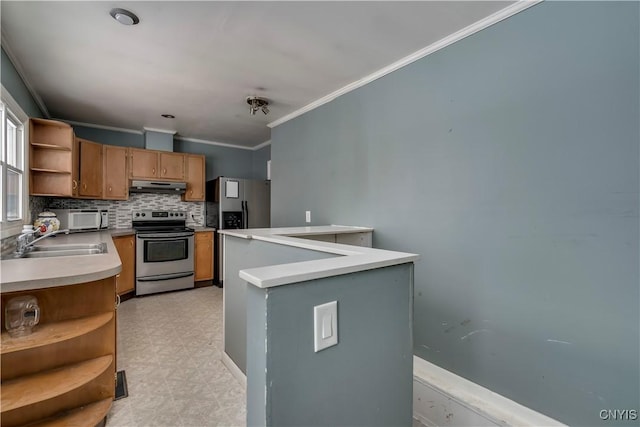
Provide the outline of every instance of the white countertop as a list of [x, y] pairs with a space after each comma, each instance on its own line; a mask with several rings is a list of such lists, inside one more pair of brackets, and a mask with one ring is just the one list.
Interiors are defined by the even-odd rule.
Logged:
[[417, 254], [398, 252], [305, 239], [294, 236], [372, 232], [373, 228], [329, 225], [325, 226], [270, 228], [234, 230], [219, 230], [219, 233], [233, 237], [258, 240], [322, 252], [336, 254], [334, 258], [284, 264], [241, 270], [239, 274], [242, 279], [260, 288], [266, 288], [373, 269], [412, 262], [420, 258]]
[[67, 235], [61, 234], [44, 239], [36, 243], [36, 246], [88, 243], [106, 243], [107, 252], [102, 254], [43, 258], [26, 258], [4, 259], [0, 262], [0, 284], [2, 293], [18, 291], [39, 289], [88, 282], [102, 279], [116, 275], [121, 271], [121, 261], [112, 240], [112, 232], [117, 230], [98, 232], [74, 233]]

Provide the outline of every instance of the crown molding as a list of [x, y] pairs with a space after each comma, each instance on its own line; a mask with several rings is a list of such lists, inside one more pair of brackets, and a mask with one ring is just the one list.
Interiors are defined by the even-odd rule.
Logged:
[[343, 95], [361, 87], [410, 64], [480, 31], [535, 5], [544, 0], [518, 0], [518, 1], [434, 43], [407, 56], [377, 71], [347, 85], [295, 111], [267, 124], [269, 128], [275, 127], [323, 105]]
[[192, 138], [177, 136], [175, 136], [174, 139], [187, 142], [191, 142], [204, 144], [224, 147], [238, 149], [253, 151], [255, 150], [255, 147], [249, 147], [228, 143]]
[[52, 118], [44, 102], [35, 89], [27, 77], [22, 66], [11, 49], [6, 37], [4, 29], [0, 31], [0, 39], [3, 51], [4, 50], [19, 76], [22, 80], [28, 91], [41, 111], [47, 119]]
[[135, 134], [142, 135], [143, 131], [129, 129], [95, 124], [80, 122], [70, 120], [60, 119], [55, 119], [72, 125], [81, 126], [90, 128], [94, 128], [112, 131], [122, 132]]
[[174, 135], [174, 140], [178, 140], [188, 142], [193, 142], [230, 148], [240, 149], [254, 151], [258, 150], [270, 144], [271, 140], [266, 141], [254, 147], [249, 147], [228, 143], [191, 138], [184, 137], [176, 135], [176, 132], [145, 127], [143, 131], [94, 124], [61, 119], [54, 119], [73, 125], [106, 130], [129, 133], [140, 135], [143, 135], [145, 131], [149, 131], [171, 133]]
[[254, 152], [255, 151], [259, 150], [271, 144], [271, 140], [268, 140], [264, 142], [251, 148]]

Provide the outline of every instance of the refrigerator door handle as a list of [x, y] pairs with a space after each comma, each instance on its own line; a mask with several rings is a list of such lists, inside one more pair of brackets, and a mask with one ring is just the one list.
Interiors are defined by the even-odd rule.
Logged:
[[241, 228], [245, 228], [246, 217], [245, 208], [245, 200], [241, 201], [242, 217], [242, 219]]
[[245, 203], [245, 228], [249, 228], [249, 218], [248, 205], [248, 201], [243, 202]]

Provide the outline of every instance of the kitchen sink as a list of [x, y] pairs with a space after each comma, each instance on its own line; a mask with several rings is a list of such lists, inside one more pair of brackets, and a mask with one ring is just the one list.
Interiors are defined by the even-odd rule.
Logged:
[[66, 256], [91, 255], [107, 253], [106, 243], [101, 243], [97, 244], [74, 244], [58, 245], [34, 246], [32, 250], [24, 254], [21, 258], [42, 258]]
[[68, 244], [46, 245], [39, 245], [33, 246], [33, 250], [29, 253], [38, 252], [60, 251], [77, 250], [91, 250], [96, 249], [101, 251], [106, 252], [106, 243], [94, 243], [92, 244]]

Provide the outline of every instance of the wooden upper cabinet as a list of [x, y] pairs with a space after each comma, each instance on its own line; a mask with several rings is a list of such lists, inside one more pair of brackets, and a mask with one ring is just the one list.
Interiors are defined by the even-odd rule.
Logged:
[[108, 145], [103, 145], [103, 199], [118, 200], [128, 200], [128, 173], [127, 156], [128, 148]]
[[174, 180], [184, 180], [185, 176], [185, 155], [181, 153], [165, 152], [159, 152], [159, 172], [160, 170], [159, 178]]
[[142, 149], [130, 148], [130, 170], [129, 176], [134, 179], [148, 179], [171, 180], [184, 180], [185, 176], [185, 165], [184, 154], [180, 153], [166, 152]]
[[30, 195], [45, 196], [54, 196], [69, 197], [73, 196], [74, 179], [73, 172], [74, 160], [76, 156], [73, 128], [66, 123], [50, 120], [31, 118], [29, 126], [29, 134], [30, 144], [29, 161]]
[[187, 154], [185, 155], [186, 171], [186, 182], [187, 186], [185, 194], [183, 196], [184, 201], [205, 201], [205, 155], [197, 155]]
[[78, 138], [79, 162], [79, 172], [78, 197], [85, 198], [102, 198], [102, 150], [102, 144]]
[[158, 178], [158, 151], [130, 148], [129, 153], [130, 162], [129, 169], [130, 177], [137, 179], [154, 179]]

